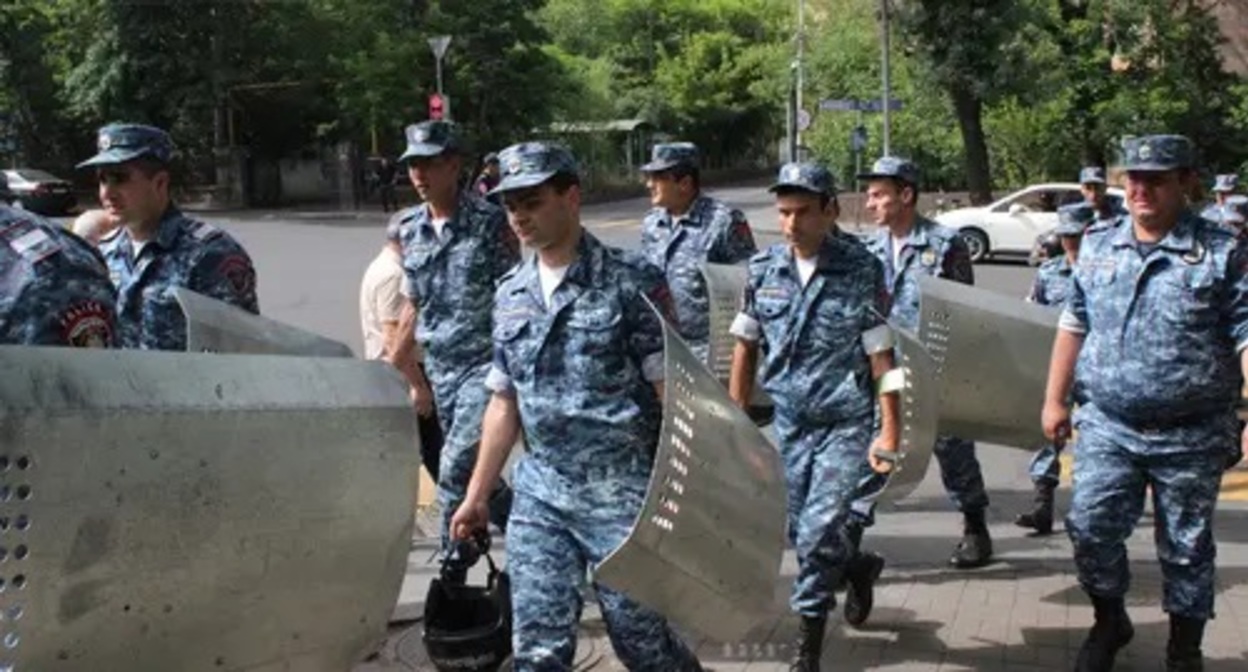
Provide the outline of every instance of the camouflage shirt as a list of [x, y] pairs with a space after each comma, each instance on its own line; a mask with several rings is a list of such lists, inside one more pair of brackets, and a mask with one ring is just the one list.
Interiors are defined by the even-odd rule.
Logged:
[[543, 297], [536, 258], [526, 262], [507, 275], [498, 290], [494, 318], [494, 361], [486, 386], [498, 393], [516, 393], [527, 447], [526, 460], [534, 462], [539, 469], [517, 470], [516, 488], [542, 497], [540, 484], [522, 482], [520, 474], [553, 471], [565, 478], [582, 481], [605, 469], [618, 468], [620, 473], [639, 475], [644, 481], [656, 449], [661, 419], [661, 403], [652, 383], [664, 379], [663, 320], [650, 303], [667, 312], [671, 301], [661, 272], [635, 254], [604, 246], [587, 231], [582, 233], [576, 258], [552, 296], [549, 310]]
[[1051, 306], [1064, 306], [1070, 293], [1073, 269], [1066, 256], [1062, 255], [1045, 261], [1039, 268], [1027, 300], [1040, 305]]
[[[1085, 335], [1077, 366], [1077, 383], [1095, 409], [1132, 426], [1161, 428], [1184, 424], [1213, 427], [1211, 416], [1229, 421], [1241, 388], [1239, 353], [1248, 343], [1248, 253], [1225, 228], [1187, 212], [1167, 236], [1153, 246], [1136, 241], [1130, 216], [1091, 227], [1084, 238], [1061, 328]], [[1171, 445], [1161, 450], [1199, 450], [1199, 441], [1183, 446]]]
[[819, 425], [871, 415], [875, 403], [870, 362], [861, 340], [864, 334], [885, 324], [889, 301], [881, 264], [861, 243], [848, 235], [832, 234], [824, 239], [813, 275], [804, 287], [788, 244], [777, 244], [755, 255], [749, 262], [749, 274], [743, 297], [742, 310], [733, 324], [733, 335], [759, 343], [763, 353], [762, 384], [776, 404], [777, 413], [783, 413], [799, 424]]
[[203, 295], [223, 301], [253, 313], [259, 313], [255, 271], [249, 255], [230, 235], [215, 226], [189, 218], [171, 206], [161, 219], [155, 237], [138, 246], [126, 229], [99, 245], [118, 291], [118, 314], [122, 348], [182, 351], [186, 349], [186, 323], [184, 315], [172, 293], [173, 288], [183, 287]]
[[665, 209], [655, 208], [649, 212], [643, 221], [641, 251], [652, 264], [664, 270], [672, 295], [679, 334], [692, 346], [705, 345], [709, 339], [709, 299], [701, 268], [704, 263], [736, 264], [748, 260], [757, 250], [750, 227], [743, 213], [718, 200], [703, 195], [695, 199], [686, 214], [674, 219]]
[[891, 234], [886, 227], [866, 240], [868, 248], [883, 264], [892, 302], [890, 317], [902, 328], [917, 332], [919, 316], [919, 278], [924, 274], [970, 285], [974, 283], [973, 269], [968, 248], [956, 231], [919, 217], [909, 235], [903, 241], [897, 264], [894, 269]]
[[492, 358], [491, 313], [497, 282], [519, 259], [517, 240], [500, 208], [466, 192], [461, 197], [454, 217], [447, 221], [440, 237], [436, 232], [427, 206], [418, 206], [405, 212], [400, 225], [400, 235], [406, 279], [403, 293], [416, 304], [419, 314], [415, 339], [425, 354], [425, 365], [435, 390], [448, 391], [468, 372], [488, 365]]
[[116, 343], [115, 293], [103, 261], [90, 245], [53, 224], [5, 206], [0, 206], [0, 344], [89, 347], [114, 347]]

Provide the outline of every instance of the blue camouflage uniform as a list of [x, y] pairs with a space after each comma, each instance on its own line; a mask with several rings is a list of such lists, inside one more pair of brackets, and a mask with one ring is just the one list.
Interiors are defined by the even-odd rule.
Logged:
[[[651, 263], [664, 270], [673, 298], [677, 329], [682, 337], [700, 359], [705, 360], [709, 349], [709, 299], [701, 267], [706, 263], [731, 264], [746, 262], [757, 250], [748, 221], [742, 212], [706, 195], [698, 195], [684, 214], [675, 217], [664, 208], [654, 208], [645, 217], [642, 227], [641, 251]], [[698, 167], [698, 149], [690, 143], [665, 143], [653, 147], [652, 161], [640, 169], [648, 174], [677, 170], [696, 171]]]
[[115, 293], [102, 260], [90, 245], [52, 223], [6, 206], [0, 206], [0, 344], [110, 348], [116, 345]]
[[[1082, 587], [1094, 598], [1121, 599], [1127, 591], [1130, 578], [1125, 543], [1142, 514], [1146, 489], [1152, 487], [1157, 552], [1164, 578], [1164, 609], [1173, 616], [1204, 620], [1213, 616], [1215, 547], [1212, 522], [1222, 471], [1238, 448], [1234, 407], [1241, 388], [1239, 354], [1248, 343], [1248, 253], [1225, 228], [1186, 212], [1166, 237], [1154, 245], [1137, 242], [1130, 216], [1094, 226], [1085, 234], [1071, 294], [1059, 327], [1083, 336], [1074, 381], [1083, 401], [1073, 420], [1077, 429], [1074, 497], [1066, 522]], [[1123, 146], [1127, 170], [1167, 170], [1191, 165], [1191, 145], [1178, 135], [1135, 138]]]
[[[923, 217], [918, 217], [908, 237], [903, 242], [896, 269], [893, 262], [892, 238], [888, 230], [883, 229], [866, 240], [867, 246], [883, 264], [891, 299], [890, 321], [900, 328], [917, 333], [919, 318], [919, 278], [925, 275], [938, 277], [970, 285], [974, 283], [973, 268], [968, 248], [957, 232]], [[944, 487], [958, 509], [964, 513], [982, 513], [989, 503], [973, 442], [952, 436], [941, 436], [937, 441], [934, 452], [938, 460]], [[889, 177], [917, 185], [917, 170], [910, 162], [886, 156], [875, 163], [871, 171], [860, 178]], [[855, 505], [859, 513], [865, 513], [863, 505]]]
[[[182, 287], [258, 314], [255, 271], [249, 255], [229, 234], [209, 224], [188, 218], [171, 204], [163, 214], [152, 239], [141, 245], [135, 244], [129, 230], [124, 228], [99, 244], [118, 294], [117, 309], [121, 346], [127, 349], [186, 350], [186, 319], [171, 290]], [[146, 157], [167, 165], [172, 158], [173, 144], [166, 132], [153, 127], [131, 124], [113, 124], [101, 128], [98, 135], [99, 153], [79, 164], [78, 168], [106, 168]]]
[[[417, 307], [418, 317], [415, 339], [425, 354], [424, 364], [443, 431], [444, 441], [438, 471], [438, 499], [443, 515], [442, 538], [446, 539], [450, 517], [465, 497], [481, 438], [482, 420], [490, 397], [484, 385], [492, 357], [491, 314], [497, 281], [519, 260], [518, 244], [501, 208], [464, 189], [455, 212], [438, 236], [427, 204], [406, 210], [398, 220], [406, 279], [403, 292]], [[409, 126], [407, 132], [408, 146], [399, 163], [463, 149], [458, 129], [448, 121], [429, 121]], [[511, 491], [501, 484], [490, 502], [491, 521], [504, 529], [510, 507]]]
[[[507, 534], [508, 565], [512, 580], [515, 669], [519, 672], [572, 670], [581, 602], [580, 586], [587, 566], [596, 566], [626, 538], [641, 509], [659, 437], [662, 404], [654, 386], [664, 378], [662, 319], [649, 302], [670, 313], [670, 296], [660, 271], [633, 253], [605, 246], [587, 231], [581, 232], [575, 258], [546, 306], [536, 258], [525, 261], [505, 277], [497, 292], [494, 313], [494, 360], [487, 384], [497, 394], [515, 394], [527, 449], [514, 471], [515, 504]], [[697, 659], [661, 617], [607, 586], [594, 585], [615, 653], [629, 670], [699, 671]], [[500, 156], [503, 173], [497, 193], [536, 186], [558, 174], [576, 174], [576, 164], [567, 150], [539, 142], [508, 147]]]
[[[1040, 266], [1027, 300], [1038, 305], [1064, 307], [1072, 289], [1073, 266], [1064, 253], [1061, 257], [1050, 259]], [[1057, 235], [1064, 237], [1080, 237], [1083, 232], [1098, 216], [1094, 208], [1089, 203], [1076, 203], [1059, 208], [1059, 224], [1055, 231]], [[1060, 470], [1058, 459], [1059, 450], [1050, 443], [1040, 449], [1032, 459], [1029, 471], [1033, 482], [1056, 486], [1059, 482]]]
[[[887, 332], [888, 297], [881, 263], [854, 237], [831, 231], [821, 245], [815, 272], [804, 286], [788, 244], [776, 244], [751, 257], [741, 311], [731, 327], [734, 336], [758, 344], [762, 351], [761, 382], [775, 404], [775, 431], [784, 463], [788, 496], [788, 535], [796, 549], [799, 568], [790, 599], [791, 609], [803, 617], [823, 618], [835, 604], [833, 589], [855, 551], [843, 536], [851, 502], [860, 482], [872, 473], [866, 455], [874, 433], [875, 399], [870, 359], [864, 347], [864, 335]], [[771, 188], [798, 188], [816, 193], [828, 193], [831, 180], [826, 170], [798, 163], [783, 167], [778, 183]]]

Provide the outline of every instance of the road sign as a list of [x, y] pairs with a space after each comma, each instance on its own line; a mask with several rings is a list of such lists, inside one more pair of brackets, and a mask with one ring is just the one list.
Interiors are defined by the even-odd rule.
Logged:
[[850, 140], [852, 151], [856, 152], [860, 152], [866, 149], [868, 138], [868, 134], [866, 126], [858, 125], [851, 131]]
[[436, 59], [442, 59], [451, 41], [451, 36], [444, 35], [429, 38], [428, 43]]
[[808, 130], [812, 122], [812, 116], [808, 110], [800, 109], [797, 114], [797, 124], [798, 130], [803, 131]]
[[[883, 105], [881, 99], [874, 99], [866, 101], [862, 101], [864, 105], [862, 109], [865, 111], [874, 112], [879, 112], [883, 111]], [[899, 111], [903, 106], [901, 101], [897, 99], [890, 99], [888, 109], [891, 111]]]
[[447, 98], [442, 94], [434, 93], [429, 96], [428, 102], [429, 112], [429, 118], [432, 120], [441, 120], [447, 116]]
[[825, 99], [819, 102], [819, 109], [825, 111], [856, 111], [860, 109], [860, 101], [853, 99]]

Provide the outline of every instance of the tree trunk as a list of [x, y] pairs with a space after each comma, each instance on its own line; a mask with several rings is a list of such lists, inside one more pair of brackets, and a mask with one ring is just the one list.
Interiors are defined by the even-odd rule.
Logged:
[[992, 202], [991, 181], [988, 150], [982, 122], [982, 101], [971, 88], [960, 83], [956, 83], [950, 86], [950, 93], [964, 144], [966, 176], [970, 202], [974, 205], [985, 205]]

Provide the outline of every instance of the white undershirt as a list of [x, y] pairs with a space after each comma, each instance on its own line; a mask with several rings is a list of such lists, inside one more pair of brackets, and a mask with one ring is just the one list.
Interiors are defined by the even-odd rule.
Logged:
[[148, 241], [140, 242], [136, 241], [132, 241], [132, 245], [133, 259], [137, 260], [141, 253], [141, 252], [148, 243]]
[[900, 255], [903, 249], [905, 242], [909, 236], [900, 238], [891, 235], [892, 267], [894, 269], [899, 269], [900, 263]]
[[437, 238], [441, 239], [443, 236], [443, 232], [448, 221], [448, 218], [433, 218], [430, 223], [434, 230]]
[[551, 267], [547, 265], [539, 260], [538, 264], [539, 278], [544, 299], [547, 308], [551, 308], [552, 302], [553, 294], [564, 278], [569, 267], [568, 265], [557, 267]]
[[803, 287], [807, 286], [816, 269], [818, 258], [814, 257], [809, 259], [805, 259], [795, 254], [794, 256], [795, 262]]

